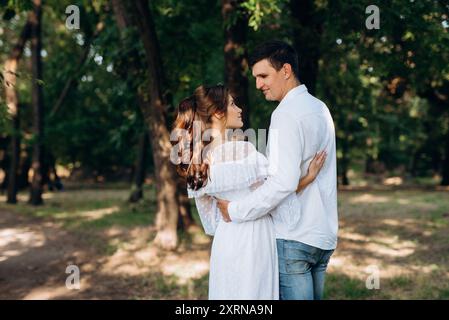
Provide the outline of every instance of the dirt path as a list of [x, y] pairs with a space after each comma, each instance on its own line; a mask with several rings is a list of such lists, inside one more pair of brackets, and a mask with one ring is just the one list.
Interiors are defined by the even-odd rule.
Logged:
[[[5, 211], [0, 211], [0, 288], [0, 299], [40, 299], [63, 298], [75, 298], [79, 295], [80, 291], [67, 289], [65, 283], [68, 276], [65, 272], [68, 265], [76, 265], [82, 269], [91, 269], [92, 259], [97, 254], [90, 248], [82, 245], [78, 239], [69, 233], [61, 229], [58, 224], [27, 216], [19, 215]], [[84, 268], [87, 264], [91, 268]]]
[[[181, 249], [174, 253], [162, 254], [151, 247], [143, 236], [149, 230], [107, 230], [106, 235], [118, 238], [125, 234], [140, 241], [128, 242], [126, 248], [118, 250], [112, 255], [103, 255], [83, 241], [82, 236], [66, 231], [56, 222], [46, 219], [41, 219], [0, 210], [0, 299], [141, 299], [190, 297], [199, 298], [197, 289], [190, 285], [180, 284], [172, 279], [181, 270], [191, 262], [192, 270], [196, 267], [199, 285], [203, 285], [208, 269], [208, 251], [204, 245], [198, 250], [185, 250]], [[65, 273], [68, 265], [76, 265], [80, 271], [80, 290], [68, 289], [65, 282], [69, 274]]]

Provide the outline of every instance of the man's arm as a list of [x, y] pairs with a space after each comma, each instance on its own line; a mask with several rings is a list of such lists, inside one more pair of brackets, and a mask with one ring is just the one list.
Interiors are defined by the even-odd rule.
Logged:
[[[270, 174], [263, 184], [249, 195], [238, 201], [229, 202], [228, 211], [229, 216], [232, 221], [239, 222], [256, 219], [268, 213], [280, 203], [283, 199], [296, 190], [300, 176], [300, 167], [303, 141], [303, 137], [297, 124], [288, 113], [282, 112], [275, 112], [271, 120], [269, 139], [269, 158]], [[222, 208], [219, 203], [220, 210]]]

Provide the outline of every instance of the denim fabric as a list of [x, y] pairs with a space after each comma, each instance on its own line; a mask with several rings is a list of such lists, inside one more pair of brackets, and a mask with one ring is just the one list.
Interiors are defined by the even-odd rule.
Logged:
[[323, 250], [297, 241], [291, 240], [277, 239], [277, 247], [279, 263], [280, 300], [320, 300], [323, 293], [326, 269], [330, 258], [334, 250]]

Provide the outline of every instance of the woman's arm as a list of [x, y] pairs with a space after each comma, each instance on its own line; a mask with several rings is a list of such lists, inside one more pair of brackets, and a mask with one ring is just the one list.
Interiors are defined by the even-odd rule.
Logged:
[[307, 175], [301, 178], [299, 182], [298, 186], [296, 190], [296, 193], [298, 193], [305, 189], [309, 184], [313, 182], [320, 171], [323, 165], [327, 155], [325, 151], [323, 150], [315, 155], [311, 162], [310, 162]]

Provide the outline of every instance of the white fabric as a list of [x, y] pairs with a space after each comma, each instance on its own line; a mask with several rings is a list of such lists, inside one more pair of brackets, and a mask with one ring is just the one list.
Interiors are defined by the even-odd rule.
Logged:
[[[272, 114], [268, 140], [267, 152], [269, 163], [269, 175], [262, 186], [247, 196], [234, 200], [229, 204], [228, 211], [233, 222], [244, 222], [259, 218], [271, 213], [274, 223], [276, 238], [294, 240], [325, 250], [335, 249], [337, 242], [338, 221], [337, 206], [336, 161], [335, 130], [332, 118], [328, 109], [324, 103], [308, 93], [305, 85], [301, 85], [289, 91]], [[315, 154], [322, 150], [326, 150], [327, 156], [325, 163], [315, 181], [311, 184], [299, 195], [295, 194], [299, 179], [307, 173], [308, 166]]]
[[225, 223], [222, 219], [213, 196], [223, 199], [234, 201], [246, 196], [253, 190], [262, 184], [268, 173], [268, 162], [265, 156], [258, 152], [251, 143], [242, 141], [230, 141], [216, 147], [210, 151], [210, 176], [206, 186], [196, 192], [188, 188], [189, 197], [194, 197], [201, 220], [206, 233], [214, 236], [211, 253], [209, 283], [209, 299], [239, 299], [256, 300], [261, 299], [273, 300], [279, 299], [278, 266], [275, 237], [272, 219], [270, 215], [242, 223]]

